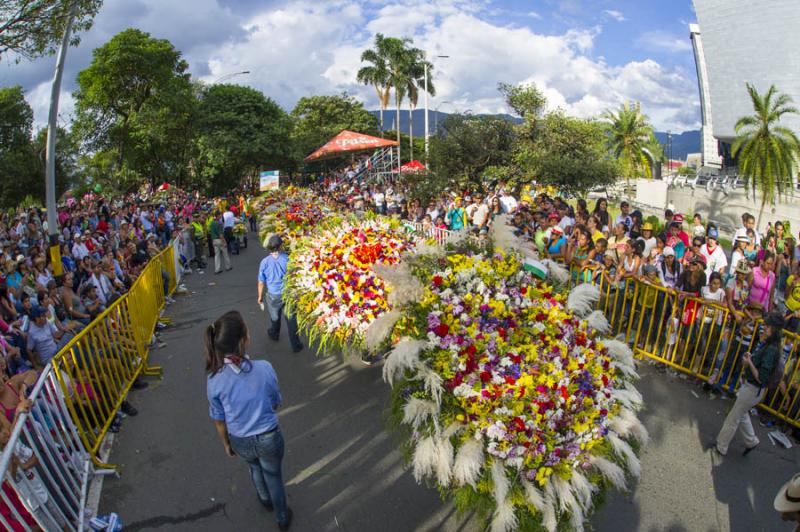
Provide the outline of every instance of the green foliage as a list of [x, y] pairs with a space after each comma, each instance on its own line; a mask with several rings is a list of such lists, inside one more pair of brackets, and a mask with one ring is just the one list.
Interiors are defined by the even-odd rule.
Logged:
[[461, 187], [478, 187], [482, 182], [483, 175], [487, 168], [508, 165], [516, 137], [513, 125], [505, 119], [494, 117], [463, 115], [450, 115], [440, 123], [437, 136], [431, 140], [430, 151], [431, 168], [439, 180], [452, 182]]
[[514, 111], [519, 116], [523, 118], [527, 121], [533, 121], [541, 116], [546, 104], [546, 98], [542, 92], [537, 88], [535, 84], [527, 84], [513, 85], [505, 83], [498, 83], [498, 89], [504, 97], [506, 102]]
[[32, 193], [38, 197], [43, 197], [44, 189], [44, 179], [41, 164], [37, 158], [36, 151], [31, 139], [33, 116], [32, 110], [25, 100], [21, 86], [0, 88], [0, 205], [7, 207], [14, 207], [28, 194]]
[[113, 175], [127, 168], [126, 174], [137, 174], [154, 184], [163, 180], [180, 181], [187, 174], [192, 141], [193, 101], [187, 63], [168, 40], [152, 38], [149, 34], [136, 29], [128, 29], [113, 37], [109, 42], [94, 50], [91, 65], [78, 74], [78, 89], [75, 93], [77, 117], [74, 128], [87, 152], [114, 152], [117, 161], [110, 170]]
[[[23, 58], [32, 59], [45, 54], [54, 53], [62, 38], [73, 2], [58, 0], [3, 0], [0, 4], [0, 58], [10, 52], [17, 54], [17, 63]], [[102, 5], [102, 0], [77, 0], [73, 31], [70, 44], [77, 45], [79, 41], [79, 32], [88, 30], [92, 25], [93, 19]]]
[[212, 85], [203, 91], [198, 111], [197, 170], [207, 191], [218, 194], [235, 187], [243, 178], [256, 175], [259, 169], [281, 169], [288, 165], [290, 129], [289, 116], [276, 103], [258, 90], [236, 85]]
[[682, 166], [677, 169], [677, 174], [681, 176], [687, 176], [694, 177], [697, 173], [695, 169], [691, 167], [687, 166]]
[[753, 105], [754, 114], [740, 118], [735, 125], [737, 136], [732, 146], [732, 153], [738, 160], [740, 173], [744, 175], [754, 194], [757, 189], [761, 196], [760, 221], [765, 205], [769, 202], [773, 202], [776, 196], [782, 196], [793, 188], [791, 184], [795, 168], [796, 157], [800, 154], [800, 141], [795, 133], [788, 128], [779, 124], [782, 117], [788, 114], [798, 114], [798, 109], [793, 105], [790, 95], [780, 93], [773, 84], [764, 95], [759, 94], [754, 86], [748, 83], [747, 90]]
[[629, 178], [648, 173], [652, 175], [652, 170], [650, 162], [645, 152], [648, 148], [652, 149], [653, 129], [648, 122], [647, 117], [641, 112], [640, 103], [632, 104], [626, 101], [616, 111], [608, 110], [603, 115], [606, 122], [609, 148], [620, 163], [620, 167], [624, 177]]
[[297, 103], [291, 113], [292, 124], [291, 139], [295, 159], [299, 165], [303, 158], [318, 148], [339, 132], [345, 129], [372, 135], [378, 135], [378, 119], [364, 108], [363, 104], [345, 92], [339, 95], [310, 96], [301, 98]]
[[560, 110], [545, 115], [539, 122], [532, 141], [525, 139], [519, 143], [515, 158], [523, 176], [535, 176], [539, 183], [556, 186], [563, 193], [574, 195], [585, 195], [591, 188], [607, 186], [615, 181], [618, 169], [616, 163], [609, 158], [605, 145], [604, 126], [597, 122], [569, 117]]

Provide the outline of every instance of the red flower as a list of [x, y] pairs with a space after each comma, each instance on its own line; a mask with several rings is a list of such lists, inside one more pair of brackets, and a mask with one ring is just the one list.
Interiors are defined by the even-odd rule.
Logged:
[[441, 286], [443, 279], [441, 276], [437, 275], [435, 275], [432, 280], [433, 284], [437, 287]]
[[521, 432], [525, 430], [525, 425], [523, 421], [520, 417], [515, 417], [513, 420], [514, 427], [517, 431]]
[[513, 377], [511, 376], [505, 376], [505, 382], [510, 385], [514, 385], [516, 381], [517, 380]]
[[489, 382], [492, 378], [492, 376], [490, 372], [486, 371], [482, 371], [480, 374], [480, 378], [483, 383], [485, 383]]
[[522, 286], [520, 290], [520, 293], [524, 295], [527, 293], [527, 287]]
[[497, 330], [499, 335], [503, 338], [505, 338], [507, 333], [507, 332], [506, 328], [502, 327], [498, 327], [498, 329]]
[[439, 336], [439, 337], [443, 337], [447, 335], [449, 331], [449, 327], [448, 325], [444, 323], [439, 323], [434, 330], [435, 334]]
[[602, 380], [605, 387], [607, 387], [609, 383], [609, 381], [608, 377], [604, 374], [602, 376]]
[[566, 387], [562, 385], [560, 388], [560, 392], [562, 397], [565, 401], [569, 398], [569, 393]]

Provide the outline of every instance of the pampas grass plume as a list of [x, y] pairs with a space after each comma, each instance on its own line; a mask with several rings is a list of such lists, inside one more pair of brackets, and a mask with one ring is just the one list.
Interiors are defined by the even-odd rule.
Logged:
[[589, 464], [600, 472], [604, 478], [610, 482], [615, 488], [621, 491], [626, 491], [626, 480], [624, 470], [617, 464], [599, 455], [592, 455], [589, 459]]
[[579, 470], [574, 469], [569, 480], [571, 487], [582, 507], [587, 511], [591, 508], [593, 495], [597, 488]]
[[594, 330], [601, 334], [606, 334], [612, 329], [606, 317], [601, 310], [595, 310], [588, 315], [586, 319], [588, 325]]
[[457, 484], [462, 485], [468, 484], [474, 487], [476, 482], [480, 475], [484, 460], [483, 444], [481, 440], [471, 438], [461, 445], [456, 455], [453, 471], [453, 477]]
[[546, 258], [543, 262], [548, 268], [548, 277], [554, 281], [558, 284], [566, 284], [569, 279], [569, 272], [560, 264], [556, 262]]
[[437, 445], [433, 438], [426, 436], [419, 440], [415, 448], [413, 458], [413, 472], [415, 480], [420, 483], [424, 477], [429, 476], [433, 473], [437, 458]]
[[607, 438], [615, 454], [624, 460], [628, 469], [634, 477], [639, 477], [641, 472], [641, 465], [633, 450], [628, 443], [621, 439], [617, 434], [612, 431], [608, 431]]
[[454, 457], [454, 450], [449, 438], [446, 437], [436, 438], [436, 459], [434, 467], [439, 483], [445, 487], [449, 486], [452, 476]]
[[398, 311], [393, 310], [384, 313], [373, 321], [367, 329], [364, 336], [366, 348], [371, 352], [375, 352], [384, 341], [388, 337], [397, 321], [402, 317], [402, 313]]
[[507, 532], [516, 530], [518, 523], [514, 510], [514, 505], [510, 500], [506, 499], [498, 503], [497, 507], [493, 515], [493, 519], [491, 525], [491, 532]]
[[438, 414], [439, 410], [437, 406], [434, 402], [418, 398], [412, 396], [406, 403], [403, 408], [403, 418], [402, 422], [411, 426], [416, 429], [430, 416], [434, 416]]
[[567, 307], [580, 317], [586, 316], [590, 313], [595, 302], [599, 299], [600, 293], [599, 289], [595, 286], [589, 283], [584, 283], [576, 286], [571, 290], [567, 300]]
[[396, 377], [405, 370], [410, 370], [415, 368], [419, 363], [419, 354], [425, 346], [427, 342], [420, 340], [414, 340], [405, 336], [392, 350], [385, 359], [383, 370], [383, 377], [384, 381], [392, 385]]

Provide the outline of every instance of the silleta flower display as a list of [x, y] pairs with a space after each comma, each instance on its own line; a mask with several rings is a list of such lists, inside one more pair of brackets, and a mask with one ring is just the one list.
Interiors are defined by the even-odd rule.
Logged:
[[459, 507], [491, 515], [492, 530], [537, 529], [555, 530], [560, 524], [580, 530], [597, 494], [607, 486], [625, 487], [625, 471], [638, 476], [639, 462], [629, 440], [647, 441], [647, 433], [635, 415], [642, 399], [630, 382], [637, 376], [630, 350], [621, 342], [600, 340], [597, 333], [605, 327], [597, 315], [582, 320], [570, 308], [586, 308], [585, 299], [596, 297], [596, 289], [588, 285], [574, 289], [569, 299], [524, 270], [523, 257], [513, 250], [498, 249], [484, 252], [457, 252], [437, 257], [412, 257], [398, 267], [413, 271], [423, 288], [420, 298], [402, 307], [389, 335], [394, 346], [384, 365], [384, 378], [394, 386], [394, 421], [406, 430], [416, 479], [433, 478], [442, 492], [453, 495]]
[[298, 243], [290, 258], [288, 277], [284, 295], [288, 311], [296, 314], [300, 326], [310, 337], [309, 344], [320, 339], [319, 352], [359, 348], [363, 343], [365, 331], [374, 320], [389, 308], [387, 287], [371, 268], [376, 265], [396, 264], [402, 253], [413, 248], [414, 238], [401, 228], [399, 223], [385, 219], [376, 219], [357, 222], [346, 219], [337, 224], [329, 223], [327, 228], [318, 230]]
[[308, 235], [316, 225], [322, 221], [326, 214], [327, 210], [319, 204], [308, 190], [289, 186], [286, 190], [270, 191], [259, 198], [255, 204], [256, 210], [260, 212], [259, 225], [260, 238], [265, 247], [267, 241], [272, 234], [279, 234], [283, 236], [290, 248], [301, 238]]

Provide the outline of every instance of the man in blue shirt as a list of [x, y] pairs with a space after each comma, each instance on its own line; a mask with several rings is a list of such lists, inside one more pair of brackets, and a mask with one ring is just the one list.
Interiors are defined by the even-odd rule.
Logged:
[[[269, 238], [267, 248], [270, 254], [262, 260], [260, 264], [258, 278], [258, 303], [263, 306], [266, 292], [266, 303], [270, 320], [269, 337], [274, 341], [279, 341], [281, 315], [283, 314], [284, 304], [282, 297], [283, 284], [288, 264], [288, 255], [282, 251], [283, 242], [279, 235], [273, 235]], [[294, 354], [304, 349], [297, 332], [298, 327], [296, 317], [286, 314], [286, 319], [289, 338]]]

